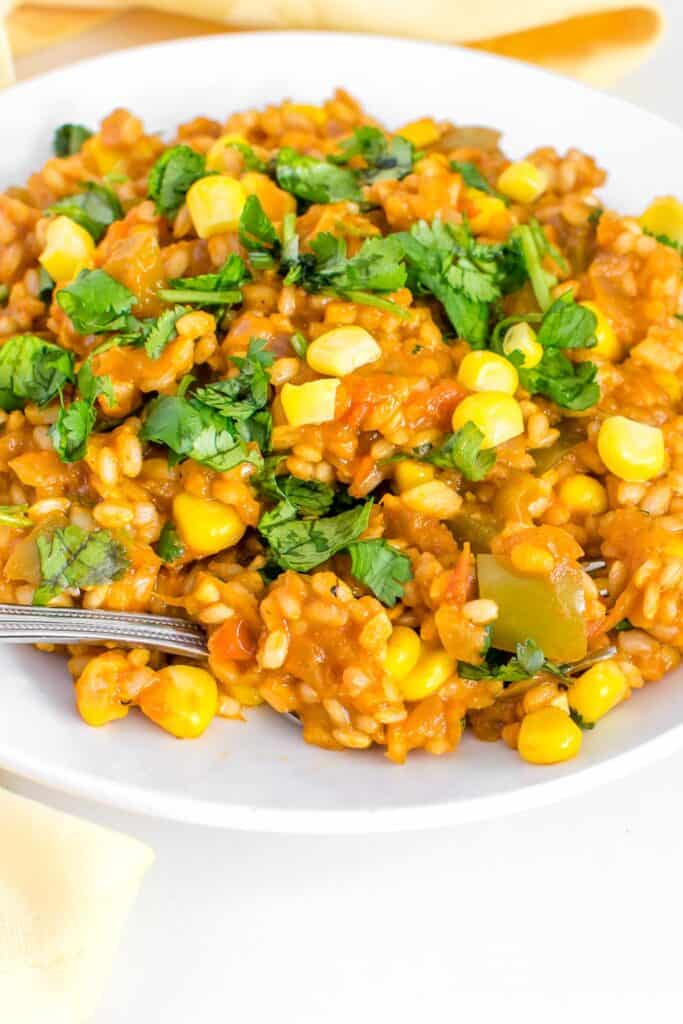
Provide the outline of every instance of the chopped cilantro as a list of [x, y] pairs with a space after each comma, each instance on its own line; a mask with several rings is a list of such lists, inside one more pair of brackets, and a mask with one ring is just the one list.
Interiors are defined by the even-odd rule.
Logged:
[[308, 291], [314, 292], [328, 290], [344, 295], [361, 292], [394, 292], [405, 284], [407, 276], [400, 243], [393, 237], [367, 239], [354, 257], [347, 258], [346, 241], [325, 231], [313, 238], [310, 253], [299, 256], [297, 261], [289, 267], [286, 278], [287, 283], [298, 283]]
[[405, 584], [413, 578], [412, 567], [409, 557], [382, 539], [370, 539], [353, 542], [347, 546], [351, 559], [351, 573], [354, 578], [368, 587], [382, 603], [388, 607], [392, 607], [402, 598]]
[[305, 359], [308, 348], [308, 342], [302, 333], [297, 331], [290, 337], [290, 345], [297, 356], [301, 359]]
[[655, 239], [659, 243], [676, 250], [679, 254], [683, 255], [683, 242], [674, 239], [663, 233], [656, 233], [645, 228], [644, 233]]
[[424, 453], [418, 450], [415, 454], [422, 461], [428, 462], [440, 468], [455, 469], [464, 475], [467, 479], [475, 482], [484, 479], [496, 461], [496, 453], [494, 449], [482, 449], [483, 435], [473, 422], [468, 422], [456, 432], [449, 434], [439, 446]]
[[244, 167], [249, 171], [255, 171], [263, 173], [268, 172], [268, 167], [267, 163], [258, 157], [252, 147], [246, 143], [235, 140], [225, 144], [225, 149], [233, 149], [239, 152], [243, 159]]
[[53, 140], [53, 149], [57, 157], [66, 157], [77, 154], [81, 149], [85, 141], [91, 137], [93, 133], [84, 126], [77, 124], [67, 124], [60, 125], [55, 132]]
[[0, 505], [0, 525], [9, 527], [15, 529], [24, 529], [33, 525], [31, 520], [27, 513], [29, 505], [24, 504], [18, 505]]
[[256, 195], [251, 195], [247, 198], [240, 217], [239, 228], [239, 241], [249, 253], [251, 263], [256, 258], [256, 262], [263, 266], [263, 257], [267, 257], [268, 265], [272, 263], [274, 255], [279, 250], [280, 242], [275, 227], [263, 209], [260, 201]]
[[87, 450], [87, 442], [96, 422], [95, 401], [100, 394], [104, 394], [112, 405], [116, 402], [110, 378], [93, 374], [90, 360], [86, 360], [78, 371], [77, 378], [77, 390], [80, 396], [68, 405], [61, 408], [56, 421], [50, 429], [50, 435], [54, 446], [61, 460], [68, 463], [78, 461], [85, 457]]
[[543, 394], [560, 406], [575, 411], [582, 411], [596, 404], [600, 396], [600, 390], [597, 381], [597, 367], [591, 362], [574, 363], [564, 354], [563, 349], [585, 349], [595, 346], [596, 318], [592, 311], [576, 303], [570, 293], [565, 293], [552, 303], [545, 313], [538, 334], [538, 340], [544, 347], [544, 354], [540, 363], [532, 369], [518, 368], [522, 386], [532, 394]]
[[538, 334], [537, 339], [544, 348], [583, 349], [593, 347], [596, 343], [595, 333], [597, 326], [597, 319], [593, 311], [575, 302], [570, 292], [565, 292], [551, 304], [545, 313]]
[[356, 174], [352, 171], [329, 162], [301, 154], [290, 148], [286, 147], [279, 151], [275, 168], [278, 185], [306, 202], [325, 204], [347, 200], [361, 202], [362, 196]]
[[155, 202], [158, 212], [168, 217], [174, 217], [184, 202], [187, 192], [194, 182], [206, 175], [205, 160], [203, 156], [185, 145], [177, 145], [165, 151], [150, 170], [148, 185], [148, 194]]
[[31, 334], [13, 336], [0, 347], [0, 408], [8, 412], [23, 407], [28, 401], [43, 405], [49, 403], [60, 391], [67, 382], [73, 380], [73, 356], [71, 352]]
[[75, 281], [56, 292], [56, 300], [64, 312], [69, 316], [76, 331], [83, 335], [124, 330], [130, 326], [130, 314], [137, 301], [136, 296], [125, 286], [113, 278], [103, 270], [81, 270]]
[[156, 547], [157, 553], [162, 560], [167, 563], [171, 563], [182, 557], [185, 551], [185, 548], [179, 536], [175, 526], [169, 519], [162, 528]]
[[145, 331], [144, 346], [147, 355], [152, 359], [158, 359], [167, 345], [175, 335], [177, 322], [188, 310], [186, 306], [178, 305], [163, 312], [159, 318], [151, 323]]
[[333, 504], [335, 493], [329, 486], [317, 481], [301, 480], [289, 474], [278, 475], [277, 471], [285, 456], [281, 455], [275, 455], [265, 460], [263, 469], [256, 483], [261, 495], [279, 504], [287, 503], [287, 510], [280, 509], [279, 516], [286, 514], [285, 518], [293, 518], [289, 510], [295, 515], [299, 513], [305, 516], [318, 516], [326, 514]]
[[266, 370], [274, 361], [274, 355], [266, 348], [268, 341], [262, 338], [252, 338], [249, 343], [248, 351], [245, 357], [233, 356], [232, 361], [239, 369], [238, 375], [197, 389], [194, 397], [204, 405], [235, 421], [236, 432], [244, 441], [255, 440], [261, 448], [267, 448], [270, 436], [271, 414], [267, 409], [269, 394], [269, 376]]
[[470, 187], [486, 193], [500, 199], [507, 205], [509, 204], [508, 198], [494, 188], [474, 163], [466, 161], [451, 161], [450, 166], [451, 169], [460, 173], [466, 185]]
[[628, 618], [624, 618], [615, 625], [615, 630], [619, 632], [626, 631], [630, 631], [635, 628]]
[[48, 208], [47, 212], [68, 217], [89, 232], [95, 242], [99, 242], [107, 229], [113, 222], [123, 217], [123, 210], [119, 199], [110, 188], [91, 182], [85, 182], [81, 192], [62, 198]]
[[414, 160], [414, 148], [411, 142], [400, 136], [388, 137], [380, 130], [372, 126], [362, 126], [355, 129], [352, 136], [341, 143], [338, 153], [330, 157], [330, 161], [339, 164], [346, 164], [354, 158], [359, 157], [365, 161], [365, 167], [358, 172], [359, 179], [366, 184], [385, 179], [401, 179], [412, 171]]
[[228, 258], [219, 271], [186, 278], [173, 279], [169, 282], [170, 288], [161, 289], [158, 294], [163, 301], [171, 303], [183, 303], [202, 306], [232, 305], [242, 301], [241, 285], [250, 279], [249, 272], [240, 256], [233, 253]]
[[33, 605], [45, 605], [54, 597], [67, 589], [88, 587], [108, 583], [121, 577], [127, 569], [129, 563], [124, 547], [106, 530], [101, 529], [90, 533], [73, 524], [38, 537], [37, 542], [41, 574], [41, 582], [34, 594]]
[[516, 645], [516, 654], [507, 661], [500, 661], [501, 653], [493, 650], [489, 652], [485, 663], [481, 665], [473, 665], [462, 661], [458, 663], [458, 673], [462, 678], [474, 680], [485, 679], [496, 679], [506, 683], [515, 682], [531, 678], [543, 670], [563, 680], [565, 676], [560, 668], [547, 660], [541, 648], [530, 638]]
[[269, 512], [259, 521], [258, 528], [268, 545], [273, 560], [282, 568], [302, 572], [307, 572], [331, 558], [335, 554], [349, 546], [367, 528], [372, 500], [334, 516], [314, 519], [285, 518], [283, 514], [275, 518]]

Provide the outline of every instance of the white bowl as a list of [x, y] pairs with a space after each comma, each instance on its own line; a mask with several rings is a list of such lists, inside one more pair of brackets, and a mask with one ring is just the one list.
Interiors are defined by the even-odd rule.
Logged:
[[[296, 726], [263, 707], [249, 713], [248, 724], [218, 720], [198, 742], [178, 742], [134, 713], [102, 730], [89, 729], [77, 715], [64, 659], [6, 645], [3, 652], [5, 684], [0, 717], [0, 765], [34, 780], [128, 809], [214, 826], [292, 832], [353, 832], [426, 827], [482, 818], [547, 802], [614, 778], [677, 748], [683, 741], [683, 671], [646, 688], [587, 735], [578, 759], [549, 769], [527, 765], [502, 744], [483, 744], [467, 736], [457, 754], [436, 758], [417, 753], [403, 768], [392, 765], [379, 753], [330, 753], [303, 744]], [[605, 202], [625, 212], [639, 212], [653, 195], [678, 191], [683, 154], [683, 135], [675, 126], [623, 102], [531, 67], [466, 50], [384, 38], [318, 33], [262, 33], [206, 37], [121, 52], [46, 75], [0, 94], [0, 119], [4, 136], [0, 159], [0, 188], [20, 182], [48, 156], [54, 127], [65, 121], [94, 125], [115, 106], [126, 106], [143, 117], [149, 130], [168, 130], [198, 113], [223, 118], [232, 111], [289, 98], [316, 103], [340, 84], [360, 98], [369, 110], [394, 128], [425, 113], [463, 124], [479, 123], [503, 129], [505, 150], [518, 156], [541, 144], [581, 148], [597, 156], [610, 173]]]

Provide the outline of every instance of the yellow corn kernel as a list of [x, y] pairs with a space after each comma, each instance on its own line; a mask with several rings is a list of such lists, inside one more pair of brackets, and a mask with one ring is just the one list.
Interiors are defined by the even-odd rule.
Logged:
[[535, 575], [550, 575], [555, 565], [555, 560], [552, 554], [545, 548], [529, 542], [521, 541], [513, 546], [510, 552], [510, 559], [514, 567], [522, 572]]
[[591, 515], [600, 515], [606, 511], [608, 506], [607, 492], [602, 484], [594, 478], [584, 474], [577, 473], [569, 476], [562, 481], [559, 490], [559, 497], [563, 504], [573, 511]]
[[213, 143], [206, 156], [206, 169], [210, 171], [221, 171], [225, 170], [224, 159], [226, 149], [236, 142], [243, 145], [248, 145], [247, 139], [242, 135], [238, 133], [230, 133], [222, 136]]
[[248, 172], [242, 175], [240, 182], [247, 195], [253, 195], [257, 196], [266, 215], [275, 223], [281, 223], [286, 215], [296, 212], [296, 200], [294, 196], [277, 186], [267, 175], [256, 172]]
[[639, 219], [641, 227], [655, 235], [664, 235], [679, 243], [683, 243], [683, 203], [673, 196], [663, 196], [655, 199], [648, 207]]
[[596, 345], [589, 349], [590, 357], [597, 356], [612, 360], [620, 359], [622, 352], [621, 345], [610, 321], [597, 304], [591, 301], [583, 301], [580, 305], [593, 312], [597, 319], [597, 323], [595, 331]]
[[544, 352], [543, 346], [537, 340], [535, 330], [526, 322], [521, 322], [511, 326], [505, 333], [502, 347], [505, 356], [511, 356], [513, 352], [519, 353], [523, 359], [522, 366], [526, 369], [534, 368], [541, 362]]
[[546, 765], [568, 760], [578, 755], [582, 742], [582, 731], [562, 709], [550, 705], [541, 708], [526, 715], [521, 722], [517, 743], [519, 753], [522, 758], [530, 763]]
[[441, 132], [435, 122], [432, 118], [423, 118], [408, 124], [397, 130], [396, 134], [410, 141], [418, 150], [434, 143], [440, 138]]
[[524, 429], [524, 421], [520, 405], [511, 395], [497, 392], [484, 392], [466, 397], [454, 410], [452, 421], [453, 429], [457, 431], [468, 422], [472, 422], [483, 434], [482, 448], [493, 448], [523, 433]]
[[228, 685], [228, 689], [231, 696], [238, 700], [241, 705], [247, 707], [252, 707], [257, 706], [263, 703], [264, 699], [256, 688], [248, 684], [236, 683], [232, 683]]
[[328, 116], [324, 108], [318, 106], [288, 102], [283, 104], [283, 113], [297, 114], [311, 119], [316, 125], [321, 126], [327, 122]]
[[91, 659], [75, 683], [76, 704], [81, 717], [90, 726], [99, 727], [126, 716], [129, 710], [129, 701], [122, 699], [121, 684], [129, 672], [131, 667], [126, 655], [120, 652], [110, 651]]
[[59, 216], [48, 224], [46, 234], [46, 246], [38, 260], [53, 280], [62, 284], [72, 281], [81, 270], [91, 265], [95, 247], [94, 241], [89, 232], [66, 216]]
[[468, 209], [468, 218], [470, 227], [475, 234], [485, 233], [492, 228], [495, 220], [507, 211], [505, 203], [499, 198], [476, 188], [465, 187], [463, 191], [464, 196], [475, 208], [474, 212]]
[[680, 402], [683, 395], [683, 388], [680, 381], [674, 373], [668, 370], [660, 369], [651, 371], [655, 381], [667, 394], [672, 402], [676, 403]]
[[336, 391], [339, 385], [338, 379], [321, 379], [299, 385], [286, 383], [280, 394], [283, 410], [290, 426], [300, 426], [310, 424], [319, 424], [334, 420], [335, 414]]
[[145, 715], [166, 731], [179, 738], [195, 738], [203, 733], [216, 714], [218, 702], [217, 686], [213, 676], [203, 669], [185, 665], [171, 665], [158, 672], [156, 681], [141, 691], [138, 705]]
[[487, 351], [471, 351], [463, 358], [458, 371], [457, 380], [463, 387], [475, 392], [497, 392], [512, 395], [516, 392], [519, 382], [517, 370], [509, 360], [495, 353]]
[[125, 168], [124, 158], [120, 151], [105, 145], [98, 135], [94, 135], [85, 142], [82, 148], [82, 152], [85, 156], [89, 156], [94, 162], [100, 175], [105, 175], [118, 172], [123, 172]]
[[242, 537], [246, 528], [236, 511], [232, 507], [215, 500], [196, 497], [182, 492], [173, 499], [173, 518], [182, 539], [192, 552], [201, 556], [213, 554], [235, 545]]
[[395, 680], [401, 680], [414, 669], [419, 659], [423, 646], [419, 636], [414, 630], [403, 626], [395, 626], [387, 645], [387, 651], [384, 663], [384, 668]]
[[227, 175], [212, 175], [200, 179], [193, 184], [187, 193], [186, 200], [192, 221], [198, 236], [203, 239], [237, 228], [242, 210], [246, 199], [246, 194], [240, 182]]
[[663, 434], [661, 429], [617, 415], [606, 418], [600, 428], [598, 436], [598, 451], [602, 460], [609, 471], [626, 482], [645, 482], [658, 476], [664, 471], [666, 464], [666, 457]]
[[585, 725], [592, 725], [624, 699], [628, 692], [628, 684], [624, 674], [616, 662], [608, 660], [594, 665], [576, 679], [569, 690], [569, 706]]
[[399, 492], [402, 493], [429, 481], [433, 479], [435, 475], [435, 468], [427, 463], [423, 463], [412, 460], [404, 460], [397, 463], [394, 470], [394, 477], [396, 481]]
[[433, 480], [418, 485], [404, 492], [401, 497], [404, 504], [411, 510], [432, 518], [445, 520], [454, 516], [459, 510], [462, 504], [462, 499], [456, 491], [441, 481]]
[[544, 171], [528, 160], [523, 160], [510, 164], [498, 178], [497, 187], [499, 191], [515, 202], [527, 204], [535, 201], [545, 192], [548, 186], [548, 177]]
[[306, 355], [307, 362], [312, 369], [319, 373], [335, 377], [343, 377], [361, 367], [377, 361], [382, 356], [382, 350], [371, 334], [360, 326], [342, 326], [328, 331], [310, 343]]
[[397, 679], [398, 686], [404, 698], [409, 701], [417, 701], [429, 696], [435, 692], [449, 680], [456, 670], [456, 661], [447, 654], [444, 650], [424, 648], [414, 667], [402, 678]]

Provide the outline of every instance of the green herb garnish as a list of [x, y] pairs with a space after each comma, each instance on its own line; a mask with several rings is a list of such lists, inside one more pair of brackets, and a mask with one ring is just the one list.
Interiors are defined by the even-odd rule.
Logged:
[[310, 203], [328, 204], [347, 200], [359, 202], [363, 199], [356, 174], [352, 171], [329, 162], [301, 154], [287, 147], [279, 151], [275, 168], [278, 184], [285, 190]]
[[54, 597], [68, 589], [89, 587], [112, 582], [124, 574], [129, 564], [125, 549], [108, 531], [102, 529], [89, 533], [74, 524], [37, 537], [37, 543], [41, 573], [41, 582], [34, 594], [33, 605], [45, 605]]
[[352, 136], [340, 144], [339, 152], [328, 159], [335, 164], [346, 164], [354, 158], [359, 157], [365, 161], [365, 166], [358, 173], [359, 179], [365, 184], [370, 184], [378, 180], [403, 178], [412, 171], [415, 158], [413, 143], [400, 136], [388, 137], [380, 130], [372, 126], [362, 126], [355, 129]]
[[149, 175], [148, 194], [155, 202], [158, 212], [170, 218], [174, 217], [184, 202], [187, 192], [194, 182], [206, 175], [205, 160], [203, 156], [185, 145], [178, 145], [166, 150], [153, 166]]
[[373, 501], [369, 501], [364, 504], [350, 509], [335, 516], [316, 519], [304, 519], [275, 517], [269, 512], [259, 521], [258, 528], [268, 545], [273, 560], [283, 569], [290, 569], [300, 572], [307, 572], [331, 558], [335, 554], [349, 546], [367, 527]]
[[474, 163], [466, 161], [451, 161], [450, 168], [456, 172], [460, 173], [466, 185], [470, 187], [486, 193], [500, 199], [507, 205], [509, 205], [509, 199], [494, 188]]
[[28, 402], [44, 405], [50, 402], [73, 377], [74, 354], [57, 345], [31, 334], [13, 336], [0, 347], [0, 408], [8, 412], [17, 409], [21, 409]]
[[179, 536], [175, 526], [169, 519], [162, 528], [156, 547], [156, 551], [160, 558], [166, 563], [172, 563], [182, 557], [185, 551], [185, 548]]
[[392, 607], [403, 597], [404, 585], [413, 578], [412, 567], [409, 557], [382, 539], [371, 539], [352, 542], [347, 546], [351, 559], [351, 573], [354, 578], [368, 587], [385, 606]]
[[243, 261], [238, 254], [233, 253], [228, 258], [219, 271], [185, 278], [172, 279], [169, 283], [170, 287], [159, 290], [158, 295], [163, 301], [171, 303], [182, 303], [201, 306], [214, 306], [233, 305], [242, 301], [241, 285], [250, 279], [250, 275]]
[[53, 149], [57, 157], [67, 157], [77, 154], [81, 149], [85, 141], [91, 137], [93, 133], [89, 129], [79, 124], [67, 124], [60, 125], [55, 132], [53, 140]]
[[58, 200], [45, 212], [66, 216], [87, 230], [93, 238], [98, 243], [107, 229], [113, 222], [123, 217], [123, 209], [117, 196], [110, 188], [91, 182], [86, 182], [81, 192]]
[[56, 299], [61, 308], [70, 318], [75, 329], [83, 335], [124, 330], [130, 326], [130, 312], [138, 301], [133, 292], [102, 270], [82, 270], [74, 282], [56, 292]]

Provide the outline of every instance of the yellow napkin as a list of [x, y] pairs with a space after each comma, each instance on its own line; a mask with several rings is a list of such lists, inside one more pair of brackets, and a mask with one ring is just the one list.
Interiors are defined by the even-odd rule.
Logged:
[[108, 973], [128, 913], [136, 896], [143, 874], [155, 858], [151, 850], [136, 840], [72, 817], [0, 789], [0, 1019], [7, 1024], [80, 1024], [91, 1016]]
[[[74, 0], [68, 9], [58, 0], [36, 0], [19, 6], [7, 18], [7, 31], [15, 53], [24, 54], [80, 36], [79, 56], [90, 56], [107, 49], [107, 36], [92, 30], [104, 20], [126, 18], [114, 33], [118, 46], [227, 28], [300, 29], [330, 29], [381, 33], [464, 44], [527, 60], [605, 86], [644, 59], [661, 32], [662, 21], [656, 2], [631, 0], [512, 0], [424, 0], [417, 4], [394, 0], [260, 0], [142, 0], [143, 5], [164, 14], [152, 23], [138, 12], [136, 0]], [[3, 8], [9, 12], [18, 0], [0, 0], [0, 37]], [[0, 85], [2, 81], [2, 42], [0, 38]], [[11, 74], [5, 53], [5, 78]], [[187, 18], [204, 20], [188, 24]]]

